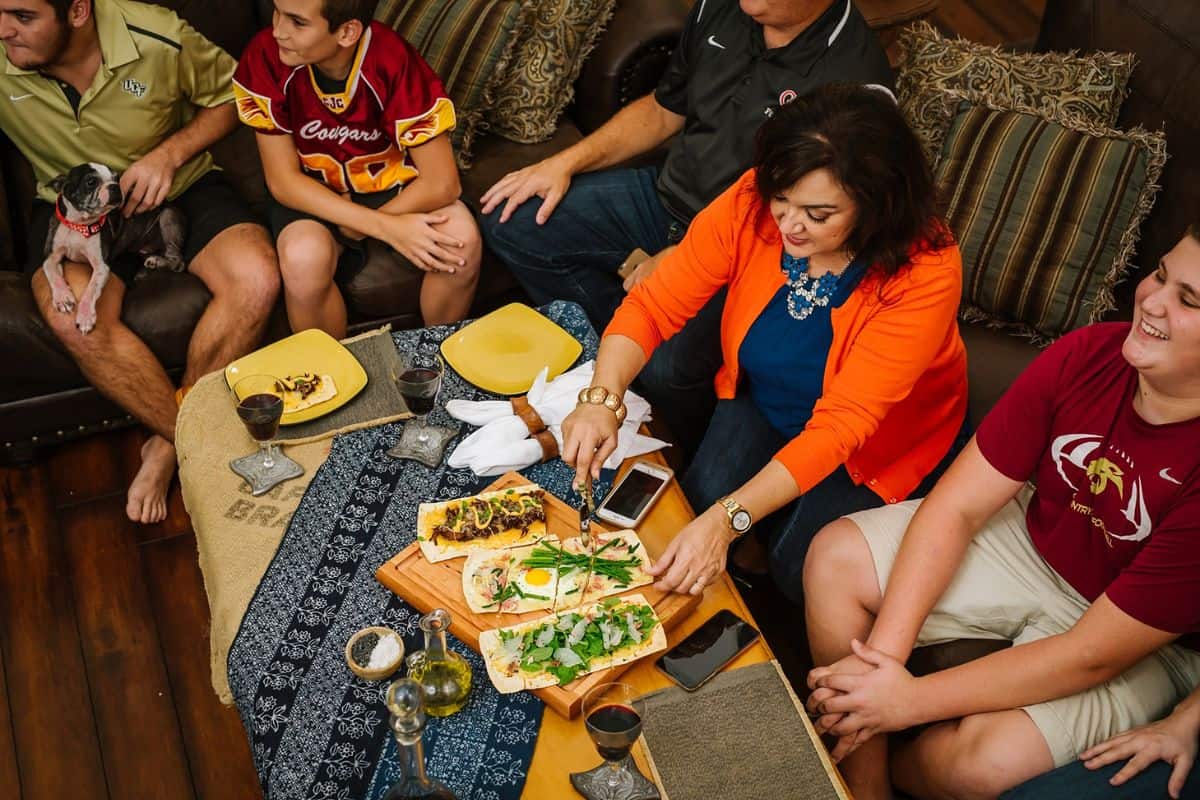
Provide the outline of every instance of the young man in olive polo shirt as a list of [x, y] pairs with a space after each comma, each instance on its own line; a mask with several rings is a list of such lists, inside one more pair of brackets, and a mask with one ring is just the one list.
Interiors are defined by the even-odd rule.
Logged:
[[[598, 328], [605, 326], [628, 289], [648, 275], [660, 258], [681, 240], [693, 216], [736, 180], [751, 164], [755, 132], [776, 107], [815, 87], [836, 81], [892, 86], [892, 72], [878, 39], [849, 0], [695, 0], [682, 37], [655, 92], [632, 103], [583, 141], [539, 163], [505, 176], [483, 195], [481, 230], [488, 245], [511, 269], [536, 303], [562, 298], [580, 303]], [[714, 402], [697, 402], [708, 393], [721, 358], [717, 332], [725, 295], [721, 293], [652, 358], [638, 380], [651, 402], [665, 413], [685, 452], [703, 435]], [[663, 168], [609, 169], [658, 147], [674, 136]], [[635, 247], [657, 255], [623, 282], [616, 270]]]
[[[75, 326], [74, 315], [54, 310], [47, 281], [41, 270], [42, 246], [57, 195], [48, 182], [81, 162], [98, 162], [120, 171], [125, 215], [151, 210], [169, 199], [187, 216], [188, 234], [184, 249], [189, 271], [203, 281], [213, 295], [190, 341], [183, 387], [250, 350], [258, 342], [278, 290], [278, 268], [270, 238], [213, 164], [205, 149], [237, 127], [231, 80], [235, 61], [166, 8], [125, 0], [0, 0], [0, 126], [33, 166], [37, 184], [27, 266], [39, 311], [90, 382], [154, 432], [142, 449], [142, 465], [128, 492], [127, 514], [133, 520], [152, 524], [166, 517], [166, 493], [175, 468], [176, 389], [147, 345], [120, 320], [124, 294], [138, 267], [136, 258], [118, 260], [97, 304], [97, 327], [85, 336]], [[66, 263], [63, 270], [75, 296], [80, 296], [90, 277], [90, 265]]]

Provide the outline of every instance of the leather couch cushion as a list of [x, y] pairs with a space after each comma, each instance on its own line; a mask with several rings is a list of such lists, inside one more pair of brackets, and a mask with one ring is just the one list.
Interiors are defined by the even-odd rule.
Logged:
[[236, 59], [254, 34], [268, 23], [260, 24], [256, 4], [245, 0], [233, 2], [221, 2], [213, 0], [154, 0], [154, 4], [172, 9], [201, 33], [228, 52]]
[[976, 428], [983, 418], [1024, 369], [1030, 364], [1040, 351], [1029, 341], [1006, 334], [983, 325], [963, 322], [958, 325], [968, 353], [968, 367], [969, 415], [972, 428]]
[[1130, 82], [1130, 94], [1122, 107], [1118, 122], [1123, 129], [1138, 125], [1166, 132], [1169, 160], [1161, 180], [1162, 188], [1152, 212], [1144, 223], [1135, 261], [1141, 267], [1136, 275], [1122, 286], [1123, 318], [1127, 318], [1136, 279], [1152, 271], [1159, 258], [1178, 242], [1189, 224], [1200, 216], [1200, 149], [1194, 145], [1200, 138], [1200, 105], [1195, 102], [1194, 76], [1200, 74], [1200, 14], [1195, 13], [1195, 4], [1168, 0], [1049, 0], [1037, 46], [1040, 51], [1074, 49], [1132, 51], [1139, 60]]

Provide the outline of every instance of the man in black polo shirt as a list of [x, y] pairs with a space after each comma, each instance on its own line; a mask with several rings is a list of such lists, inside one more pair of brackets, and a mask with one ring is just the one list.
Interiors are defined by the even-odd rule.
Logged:
[[[819, 85], [844, 81], [892, 86], [892, 73], [881, 44], [849, 0], [695, 0], [680, 42], [656, 91], [630, 104], [589, 137], [546, 160], [505, 176], [482, 196], [482, 231], [487, 244], [510, 268], [537, 304], [564, 298], [581, 304], [597, 328], [605, 326], [628, 289], [648, 275], [664, 254], [681, 240], [691, 219], [750, 166], [755, 133], [774, 108]], [[711, 393], [711, 381], [720, 363], [719, 324], [723, 292], [656, 354], [638, 380], [653, 404], [672, 408], [674, 432], [685, 450], [702, 435], [712, 406], [695, 400]], [[675, 135], [663, 168], [608, 169], [654, 149]], [[623, 283], [616, 270], [637, 247], [655, 255]], [[536, 195], [541, 203], [525, 203]]]

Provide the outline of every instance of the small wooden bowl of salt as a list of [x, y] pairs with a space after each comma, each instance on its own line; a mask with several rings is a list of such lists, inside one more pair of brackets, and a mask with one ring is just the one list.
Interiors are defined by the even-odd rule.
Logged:
[[371, 626], [360, 630], [350, 637], [345, 648], [345, 659], [352, 672], [363, 679], [372, 681], [381, 680], [390, 676], [400, 667], [404, 656], [404, 644], [399, 635], [389, 628], [380, 626]]

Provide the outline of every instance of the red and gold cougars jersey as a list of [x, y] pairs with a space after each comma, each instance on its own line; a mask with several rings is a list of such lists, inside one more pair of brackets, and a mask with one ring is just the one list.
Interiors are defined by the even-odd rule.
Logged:
[[455, 127], [455, 110], [437, 75], [407, 42], [387, 26], [373, 21], [361, 37], [351, 72], [340, 94], [325, 94], [319, 87], [311, 66], [288, 67], [282, 63], [270, 28], [259, 33], [247, 46], [233, 79], [239, 119], [259, 132], [292, 136], [304, 171], [337, 192], [374, 193], [404, 185], [419, 174], [407, 151]]

